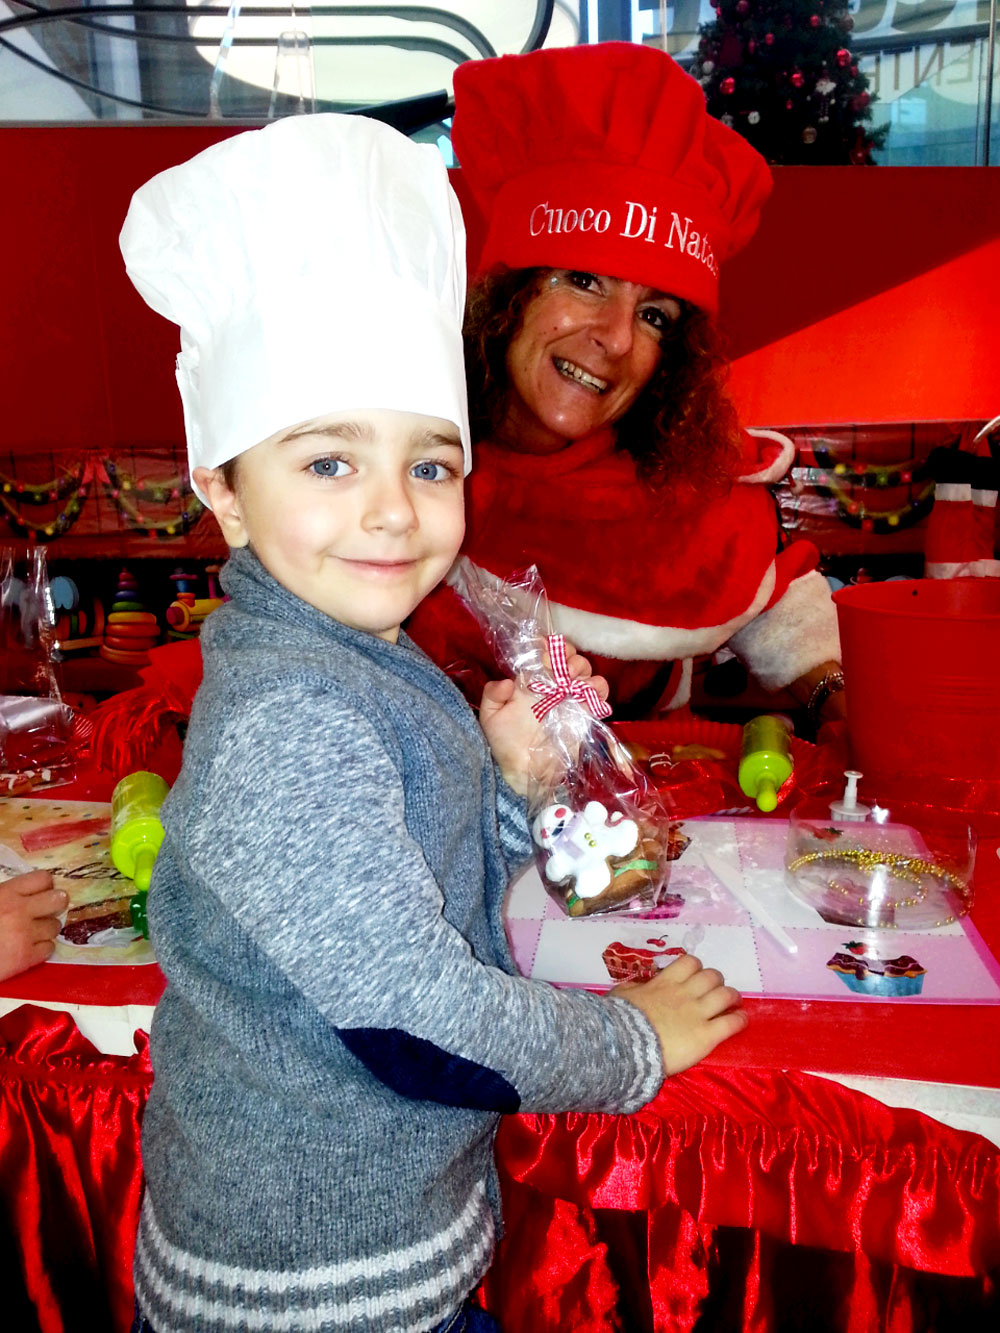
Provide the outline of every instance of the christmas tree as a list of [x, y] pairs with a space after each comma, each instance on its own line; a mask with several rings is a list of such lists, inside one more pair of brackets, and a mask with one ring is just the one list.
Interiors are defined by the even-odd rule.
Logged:
[[872, 151], [882, 145], [887, 130], [870, 128], [872, 98], [849, 44], [853, 23], [846, 0], [724, 0], [715, 8], [716, 21], [700, 26], [700, 43], [691, 71], [705, 89], [709, 112], [744, 136], [769, 162], [781, 164], [862, 165], [873, 163]]

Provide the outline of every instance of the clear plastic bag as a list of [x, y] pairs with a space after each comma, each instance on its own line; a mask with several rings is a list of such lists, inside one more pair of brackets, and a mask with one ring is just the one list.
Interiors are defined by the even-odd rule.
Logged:
[[656, 907], [665, 893], [671, 859], [676, 859], [686, 842], [672, 828], [668, 798], [652, 784], [603, 720], [611, 711], [586, 679], [570, 679], [563, 637], [553, 634], [547, 598], [535, 566], [496, 581], [463, 561], [454, 586], [478, 621], [501, 667], [520, 685], [539, 695], [533, 709], [542, 723], [542, 739], [530, 756], [528, 814], [538, 871], [547, 890], [570, 916]]
[[0, 795], [18, 794], [34, 787], [69, 781], [75, 776], [77, 751], [75, 714], [63, 700], [56, 673], [55, 615], [44, 548], [35, 547], [27, 577], [18, 578], [9, 552], [0, 569], [0, 644], [3, 648], [5, 670], [0, 688]]

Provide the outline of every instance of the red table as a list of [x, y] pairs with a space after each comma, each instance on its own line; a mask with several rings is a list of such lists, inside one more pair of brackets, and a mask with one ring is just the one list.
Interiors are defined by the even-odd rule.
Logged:
[[[1000, 1308], [1000, 1150], [981, 1137], [950, 1129], [914, 1111], [900, 1111], [799, 1070], [879, 1075], [1000, 1087], [1000, 1008], [748, 999], [751, 1026], [697, 1069], [669, 1081], [656, 1101], [635, 1116], [522, 1116], [506, 1119], [497, 1138], [508, 1230], [483, 1295], [511, 1333], [563, 1333], [567, 1330], [821, 1329], [868, 1330], [996, 1326]], [[128, 1329], [131, 1310], [130, 1252], [141, 1192], [138, 1126], [151, 1079], [143, 1037], [134, 1057], [100, 1055], [77, 1031], [70, 1017], [28, 1005], [0, 1019], [0, 1160], [5, 1274], [16, 1327], [51, 1332]], [[58, 968], [60, 999], [100, 1003], [154, 1001], [163, 982], [157, 969]], [[1000, 949], [1000, 871], [995, 840], [980, 846], [976, 923], [995, 951]], [[42, 968], [0, 986], [0, 992], [36, 1000], [52, 989], [54, 968]], [[93, 783], [73, 796], [107, 798]]]

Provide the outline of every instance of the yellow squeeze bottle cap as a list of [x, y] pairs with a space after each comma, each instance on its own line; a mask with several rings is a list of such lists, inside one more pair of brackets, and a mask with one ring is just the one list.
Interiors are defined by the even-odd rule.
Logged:
[[758, 807], [762, 812], [769, 813], [777, 807], [777, 790], [774, 783], [768, 777], [761, 777], [756, 786], [755, 800]]
[[155, 863], [158, 849], [147, 843], [135, 849], [133, 882], [138, 890], [145, 891], [149, 888], [153, 867]]

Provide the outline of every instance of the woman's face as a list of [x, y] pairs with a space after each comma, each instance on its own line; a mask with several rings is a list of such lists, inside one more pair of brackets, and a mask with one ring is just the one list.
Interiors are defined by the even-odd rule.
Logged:
[[554, 270], [544, 276], [526, 308], [523, 322], [507, 352], [508, 389], [505, 420], [499, 435], [509, 447], [522, 452], [550, 454], [619, 420], [636, 401], [659, 365], [663, 333], [680, 314], [680, 302], [663, 292], [624, 280], [577, 271]]

